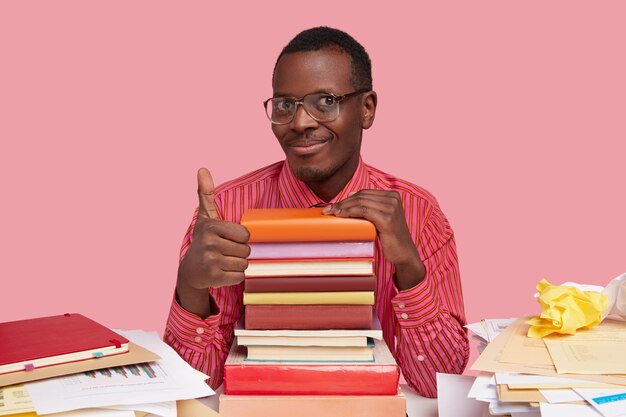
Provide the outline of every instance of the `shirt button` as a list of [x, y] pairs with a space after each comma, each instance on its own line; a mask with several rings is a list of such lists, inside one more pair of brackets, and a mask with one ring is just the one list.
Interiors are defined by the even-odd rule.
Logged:
[[196, 330], [196, 333], [201, 334], [203, 334], [205, 332], [204, 328], [200, 327], [199, 326]]
[[195, 337], [195, 339], [194, 339], [197, 343], [201, 343], [202, 339], [201, 337]]
[[424, 361], [424, 357], [422, 355], [418, 355], [417, 357], [418, 361]]
[[408, 319], [408, 314], [406, 313], [402, 313], [400, 317], [403, 319]]
[[401, 309], [404, 309], [405, 308], [405, 304], [404, 303], [400, 303], [399, 305], [398, 303], [398, 307]]

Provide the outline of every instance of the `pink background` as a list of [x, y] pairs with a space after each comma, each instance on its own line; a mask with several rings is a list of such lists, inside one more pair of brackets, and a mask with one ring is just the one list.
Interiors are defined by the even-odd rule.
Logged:
[[163, 331], [175, 281], [179, 246], [197, 201], [195, 173], [199, 166], [209, 167], [218, 183], [282, 158], [260, 103], [271, 94], [270, 75], [279, 50], [300, 30], [322, 24], [343, 28], [364, 44], [373, 59], [374, 85], [380, 100], [375, 126], [364, 134], [364, 161], [423, 186], [436, 195], [456, 231], [468, 319], [536, 314], [540, 309], [531, 295], [542, 276], [556, 283], [568, 280], [603, 285], [626, 269], [626, 196], [625, 191], [626, 115], [626, 7], [624, 1], [422, 2], [409, 8], [384, 1], [373, 7], [366, 2], [258, 2], [251, 5], [222, 2], [87, 2], [83, 1], [25, 2], [0, 1], [0, 190], [2, 202], [0, 221], [0, 322], [77, 311], [113, 327]]

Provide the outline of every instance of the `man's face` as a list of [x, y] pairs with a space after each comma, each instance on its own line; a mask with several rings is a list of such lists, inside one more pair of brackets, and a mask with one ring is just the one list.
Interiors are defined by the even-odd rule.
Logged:
[[[340, 103], [340, 111], [336, 121], [320, 123], [311, 118], [300, 105], [292, 121], [284, 125], [272, 125], [272, 129], [283, 150], [295, 176], [310, 185], [316, 184], [315, 189], [320, 187], [325, 190], [334, 190], [339, 185], [338, 192], [350, 179], [358, 164], [361, 143], [362, 129], [369, 127], [370, 123], [363, 123], [363, 95], [346, 99]], [[285, 96], [300, 98], [308, 94], [321, 92], [342, 95], [356, 91], [351, 82], [352, 72], [352, 63], [348, 54], [331, 49], [317, 51], [290, 53], [283, 55], [275, 70], [273, 84], [274, 97]]]

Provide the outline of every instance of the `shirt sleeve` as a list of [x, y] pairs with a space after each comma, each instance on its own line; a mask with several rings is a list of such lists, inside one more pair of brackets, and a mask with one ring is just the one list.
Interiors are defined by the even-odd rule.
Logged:
[[[196, 369], [210, 376], [208, 383], [214, 390], [222, 384], [224, 364], [234, 337], [234, 327], [241, 315], [242, 285], [208, 289], [207, 297], [212, 297], [212, 308], [216, 309], [213, 314], [205, 319], [187, 311], [180, 305], [174, 295], [164, 334], [164, 341], [170, 345], [180, 356]], [[197, 210], [185, 235], [180, 254], [180, 260], [182, 260], [192, 240], [192, 234], [197, 216]]]
[[426, 275], [423, 281], [413, 288], [399, 292], [391, 301], [393, 312], [395, 317], [396, 357], [407, 383], [421, 395], [428, 397], [437, 397], [436, 372], [456, 374], [462, 373], [469, 359], [469, 346], [467, 332], [463, 327], [466, 322], [455, 240], [448, 222], [437, 206], [419, 237], [417, 245], [426, 269]]

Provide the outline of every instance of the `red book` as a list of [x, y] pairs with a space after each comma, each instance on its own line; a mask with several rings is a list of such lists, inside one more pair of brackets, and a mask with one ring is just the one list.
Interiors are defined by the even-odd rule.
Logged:
[[250, 209], [244, 212], [240, 223], [250, 231], [250, 242], [316, 242], [339, 241], [374, 241], [376, 237], [376, 229], [372, 223], [363, 219], [337, 217], [333, 215], [324, 215], [321, 208], [275, 208], [271, 209]]
[[245, 348], [234, 343], [224, 366], [224, 393], [230, 395], [328, 395], [396, 395], [398, 389], [399, 369], [384, 341], [376, 339], [374, 351], [374, 363], [346, 363], [268, 362], [257, 362], [245, 360]]
[[104, 326], [79, 314], [67, 314], [63, 315], [0, 323], [0, 374], [28, 370], [41, 367], [114, 355], [128, 352], [128, 340]]
[[245, 291], [249, 293], [256, 292], [284, 292], [341, 291], [374, 291], [376, 284], [376, 276], [372, 275], [368, 276], [329, 276], [307, 277], [274, 277], [247, 279], [244, 281]]
[[256, 330], [287, 329], [372, 329], [373, 320], [372, 305], [366, 305], [286, 305], [274, 304], [272, 305], [246, 305], [244, 317], [245, 329]]

